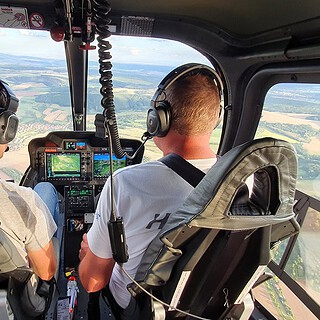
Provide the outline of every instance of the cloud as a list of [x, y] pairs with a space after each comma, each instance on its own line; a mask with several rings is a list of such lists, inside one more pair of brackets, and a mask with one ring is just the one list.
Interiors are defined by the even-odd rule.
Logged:
[[[45, 31], [39, 31], [27, 29], [19, 29], [18, 32], [19, 32], [21, 36], [25, 37], [40, 38], [46, 39], [47, 38], [51, 36]], [[51, 41], [51, 38], [50, 39]]]
[[137, 48], [131, 48], [130, 51], [131, 55], [135, 56], [139, 56], [141, 53], [141, 51]]
[[[113, 62], [124, 63], [135, 63], [161, 65], [174, 66], [189, 62], [209, 63], [207, 59], [194, 49], [176, 41], [162, 39], [131, 37], [117, 36], [113, 35], [108, 39], [112, 46], [111, 53]], [[64, 42], [56, 42], [52, 40], [49, 32], [25, 29], [2, 29], [0, 35], [1, 41], [7, 45], [1, 47], [0, 52], [9, 54], [58, 59], [65, 59]], [[98, 54], [97, 49], [89, 52], [89, 60], [98, 61]]]

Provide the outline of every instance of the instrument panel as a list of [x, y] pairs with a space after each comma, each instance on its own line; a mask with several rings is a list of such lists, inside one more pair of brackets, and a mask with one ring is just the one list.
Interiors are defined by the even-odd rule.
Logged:
[[[113, 161], [113, 168], [116, 170], [132, 164], [132, 160], [130, 160], [125, 156], [119, 159], [113, 154], [111, 155], [108, 147], [93, 147], [89, 145], [87, 141], [74, 141], [66, 140], [64, 148], [48, 147], [38, 150], [38, 163], [39, 175], [42, 181], [48, 181], [58, 185], [74, 181], [87, 181], [93, 184], [98, 184], [105, 181], [110, 174], [110, 161]], [[124, 151], [129, 154], [133, 154], [133, 148], [125, 148]]]
[[78, 253], [83, 234], [87, 232], [93, 222], [96, 202], [97, 198], [110, 174], [110, 164], [112, 160], [114, 170], [135, 164], [141, 163], [144, 151], [144, 147], [141, 141], [132, 139], [120, 139], [120, 143], [125, 155], [120, 159], [110, 152], [108, 140], [96, 137], [94, 132], [61, 131], [49, 133], [46, 137], [36, 138], [30, 141], [28, 148], [30, 159], [30, 166], [22, 180], [22, 185], [32, 187], [39, 182], [46, 181], [51, 182], [56, 188], [60, 195], [61, 200], [60, 211], [63, 216], [64, 234], [64, 268], [66, 271], [74, 268], [79, 264]]
[[32, 140], [29, 144], [30, 163], [32, 167], [37, 173], [37, 181], [47, 181], [53, 183], [56, 187], [79, 183], [83, 183], [91, 185], [103, 185], [110, 174], [110, 162], [112, 161], [114, 171], [127, 166], [141, 162], [143, 154], [143, 146], [132, 160], [131, 157], [141, 145], [141, 141], [130, 139], [121, 139], [121, 144], [125, 154], [121, 159], [117, 158], [114, 154], [110, 154], [108, 143], [105, 139], [95, 137], [93, 132], [73, 132], [55, 132], [51, 133], [45, 138], [37, 138]]

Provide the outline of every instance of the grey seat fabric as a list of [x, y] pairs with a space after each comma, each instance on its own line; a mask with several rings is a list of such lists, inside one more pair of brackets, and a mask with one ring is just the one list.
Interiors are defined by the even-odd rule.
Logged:
[[16, 248], [12, 242], [7, 234], [1, 229], [0, 230], [0, 273], [6, 273], [15, 270], [15, 269], [20, 267], [25, 266], [25, 262], [23, 258], [21, 257]]
[[[294, 148], [287, 142], [271, 138], [263, 138], [235, 147], [224, 155], [219, 160], [210, 170], [177, 211], [171, 214], [166, 224], [149, 246], [142, 260], [135, 278], [138, 284], [167, 303], [196, 314], [219, 320], [235, 303], [241, 303], [254, 284], [254, 281], [267, 265], [270, 259], [269, 251], [272, 244], [299, 231], [299, 226], [295, 219], [293, 209], [297, 170], [297, 158]], [[152, 319], [152, 310], [151, 299], [145, 295], [138, 285], [132, 283], [128, 288], [133, 297], [128, 308], [124, 313], [129, 312], [131, 319]], [[183, 316], [179, 312], [166, 308], [167, 319]], [[246, 191], [246, 180], [253, 175], [253, 190]], [[176, 296], [176, 287], [180, 287], [180, 292]]]
[[[16, 319], [22, 318], [23, 319], [27, 319], [37, 317], [43, 313], [46, 307], [47, 301], [47, 294], [49, 294], [49, 285], [44, 282], [41, 286], [42, 294], [39, 294], [39, 283], [41, 280], [34, 274], [32, 269], [26, 266], [25, 260], [20, 255], [18, 251], [8, 235], [4, 231], [0, 229], [0, 282], [4, 283], [4, 290], [14, 287], [16, 294], [8, 296], [8, 301], [13, 305], [12, 308], [16, 314]], [[59, 243], [57, 239], [53, 237], [53, 242], [58, 262], [59, 256]]]

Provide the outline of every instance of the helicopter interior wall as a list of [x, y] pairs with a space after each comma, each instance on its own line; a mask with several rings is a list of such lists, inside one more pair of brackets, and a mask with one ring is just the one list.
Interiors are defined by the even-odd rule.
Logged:
[[[275, 5], [270, 5], [270, 1], [260, 1], [256, 4], [251, 1], [239, 1], [222, 2], [217, 0], [211, 1], [203, 0], [195, 2], [191, 0], [175, 1], [166, 0], [161, 2], [149, 1], [130, 1], [124, 0], [118, 1], [110, 0], [109, 2], [112, 9], [112, 14], [125, 15], [150, 16], [156, 15], [157, 17], [163, 15], [167, 16], [179, 12], [179, 17], [193, 17], [199, 21], [209, 22], [215, 20], [215, 24], [226, 30], [239, 35], [246, 36], [254, 35], [262, 32], [288, 26], [299, 21], [309, 21], [318, 17], [318, 13], [314, 9], [318, 4], [318, 0], [307, 0], [302, 3], [298, 0], [280, 3], [275, 2]], [[40, 12], [47, 12], [50, 10], [54, 10], [55, 6], [59, 7], [63, 7], [64, 0], [47, 0], [43, 1], [39, 0], [14, 0], [9, 2], [15, 5], [26, 6], [28, 9], [35, 8]], [[80, 1], [73, 1], [75, 10], [82, 5]], [[273, 9], [277, 4], [277, 10]]]

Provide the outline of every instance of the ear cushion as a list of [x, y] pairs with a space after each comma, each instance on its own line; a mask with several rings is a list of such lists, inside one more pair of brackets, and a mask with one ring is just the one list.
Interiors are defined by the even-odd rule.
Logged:
[[161, 101], [156, 104], [156, 107], [154, 107], [148, 110], [147, 117], [147, 130], [151, 136], [159, 136], [161, 137], [166, 135], [170, 127], [171, 113], [171, 108], [169, 103], [165, 101]]
[[1, 113], [0, 114], [0, 144], [6, 144], [12, 141], [15, 137], [17, 132], [19, 120], [18, 119], [14, 112], [7, 110], [6, 110]]

